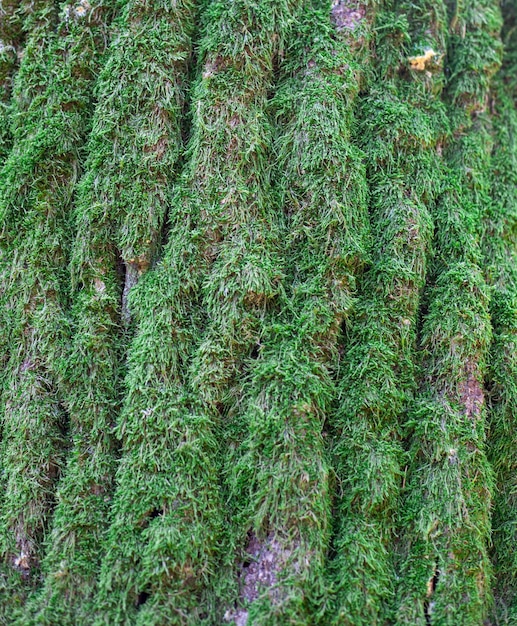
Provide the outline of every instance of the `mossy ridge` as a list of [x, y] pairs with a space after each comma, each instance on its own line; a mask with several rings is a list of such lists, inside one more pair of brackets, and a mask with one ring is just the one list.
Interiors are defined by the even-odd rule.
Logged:
[[105, 64], [96, 85], [97, 104], [93, 117], [85, 173], [79, 185], [75, 206], [76, 237], [72, 255], [72, 272], [75, 284], [74, 308], [75, 332], [68, 368], [67, 408], [70, 416], [71, 453], [57, 495], [57, 504], [43, 568], [46, 577], [44, 591], [34, 599], [23, 617], [23, 623], [54, 623], [58, 615], [60, 624], [79, 622], [91, 615], [108, 519], [115, 469], [113, 426], [120, 401], [120, 378], [124, 344], [128, 341], [121, 329], [123, 290], [120, 265], [126, 263], [126, 282], [133, 269], [132, 282], [147, 270], [158, 245], [163, 222], [169, 206], [170, 185], [182, 146], [181, 123], [196, 10], [192, 2], [144, 2], [131, 0], [122, 6], [122, 13], [113, 26], [112, 39]]
[[47, 64], [58, 21], [59, 0], [4, 0], [2, 4], [0, 26], [0, 167], [2, 167], [12, 148], [16, 148], [21, 137], [34, 130], [34, 126], [26, 122], [25, 113], [30, 110], [37, 115], [33, 101], [44, 92], [47, 86], [48, 69]]
[[[216, 299], [229, 315], [228, 331], [242, 332], [235, 324], [248, 293], [253, 307], [253, 290], [241, 281], [250, 277], [258, 294], [273, 278], [265, 272], [247, 276], [239, 252], [254, 232], [262, 233], [267, 225], [269, 184], [267, 98], [272, 85], [274, 67], [283, 47], [284, 31], [289, 28], [296, 3], [267, 1], [212, 2], [201, 17], [206, 30], [200, 46], [200, 75], [193, 88], [192, 131], [184, 174], [174, 195], [164, 259], [133, 289], [129, 299], [137, 330], [130, 347], [126, 397], [118, 428], [123, 446], [106, 557], [103, 561], [97, 623], [175, 624], [214, 623], [218, 620], [213, 589], [220, 556], [224, 510], [219, 494], [217, 423], [219, 415], [213, 399], [218, 395], [219, 383], [211, 381], [209, 369], [214, 350], [209, 328], [221, 322], [209, 318], [216, 313]], [[223, 259], [239, 267], [239, 275], [226, 275]], [[206, 389], [200, 388], [201, 380], [207, 383]]]
[[21, 16], [22, 0], [3, 0], [0, 11], [0, 168], [8, 155], [12, 145], [12, 138], [10, 126], [10, 105], [14, 75], [18, 66], [20, 50], [23, 43], [23, 20]]
[[[421, 294], [425, 281], [433, 227], [430, 212], [442, 183], [443, 171], [438, 149], [447, 127], [446, 111], [439, 98], [444, 82], [443, 70], [439, 60], [445, 49], [446, 12], [443, 2], [385, 4], [375, 24], [377, 61], [369, 90], [359, 102], [357, 141], [365, 155], [369, 185], [373, 256], [371, 266], [362, 278], [354, 317], [349, 329], [338, 382], [339, 401], [331, 423], [333, 434], [333, 456], [339, 492], [335, 507], [334, 561], [330, 564], [337, 596], [331, 623], [356, 625], [385, 624], [393, 617], [395, 571], [393, 551], [396, 532], [396, 512], [404, 457], [400, 424], [415, 387], [414, 345]], [[436, 53], [427, 67], [412, 67], [411, 59], [425, 56], [427, 49]]]
[[[13, 271], [13, 258], [16, 258], [16, 247], [13, 243], [20, 231], [18, 219], [13, 217], [9, 208], [9, 199], [14, 181], [13, 171], [23, 172], [23, 153], [24, 137], [35, 129], [26, 111], [40, 108], [42, 86], [46, 70], [47, 47], [54, 37], [57, 19], [57, 2], [45, 0], [34, 3], [27, 12], [21, 26], [23, 32], [28, 38], [20, 69], [14, 77], [14, 82], [6, 119], [6, 129], [15, 140], [13, 153], [11, 157], [12, 169], [0, 169], [0, 324], [2, 331], [0, 335], [0, 403], [3, 402], [2, 390], [9, 372], [8, 363], [10, 355], [11, 336], [15, 325], [15, 320], [21, 313], [16, 311], [12, 296], [12, 283], [20, 280]], [[20, 11], [27, 8], [24, 3], [17, 7]], [[23, 298], [19, 298], [18, 304], [23, 303]]]
[[516, 220], [515, 207], [517, 203], [517, 148], [515, 140], [517, 133], [517, 117], [512, 101], [504, 92], [504, 86], [498, 85], [495, 91], [498, 103], [494, 117], [496, 135], [491, 167], [499, 173], [493, 189], [495, 199], [486, 228], [486, 241], [488, 282], [491, 288], [490, 310], [493, 327], [493, 335], [487, 376], [489, 417], [488, 453], [495, 473], [494, 507], [492, 525], [492, 556], [496, 578], [494, 587], [497, 613], [501, 623], [517, 624], [517, 588], [515, 582], [517, 567], [514, 550], [517, 503], [515, 499], [515, 469], [517, 465], [514, 435], [514, 420], [517, 397], [516, 381], [517, 377], [517, 257]]
[[[23, 21], [23, 31], [29, 37], [22, 64], [13, 86], [13, 93], [8, 112], [14, 114], [7, 120], [9, 135], [15, 135], [15, 147], [23, 143], [23, 138], [30, 127], [23, 124], [23, 119], [32, 102], [40, 97], [42, 81], [41, 77], [46, 71], [45, 63], [47, 44], [54, 37], [57, 18], [57, 3], [53, 1], [43, 0], [33, 5]], [[10, 364], [12, 339], [15, 334], [16, 321], [22, 314], [21, 307], [24, 303], [23, 297], [16, 300], [12, 295], [17, 293], [12, 283], [20, 282], [13, 273], [13, 258], [16, 259], [16, 246], [11, 245], [19, 228], [19, 222], [6, 219], [6, 203], [11, 187], [8, 173], [3, 167], [0, 171], [1, 233], [0, 238], [0, 326], [2, 330], [0, 334], [0, 407], [2, 418], [2, 437], [4, 429], [5, 396], [4, 389], [11, 376]], [[12, 572], [3, 563], [0, 567], [0, 597], [4, 600], [0, 604], [0, 623], [7, 623], [8, 615], [13, 606], [22, 603], [24, 592], [23, 581], [13, 579]], [[2, 470], [0, 474], [1, 484], [0, 503], [4, 496], [7, 480], [7, 473], [4, 467], [3, 454], [0, 453], [0, 462]], [[32, 80], [23, 81], [24, 74], [28, 74]]]
[[491, 139], [489, 117], [486, 111], [491, 78], [498, 68], [501, 47], [498, 33], [501, 25], [499, 8], [487, 0], [472, 0], [456, 8], [451, 19], [448, 60], [451, 69], [447, 92], [452, 128], [444, 153], [447, 166], [446, 188], [436, 207], [433, 269], [426, 295], [428, 309], [423, 318], [419, 347], [422, 369], [419, 389], [409, 413], [408, 424], [410, 443], [406, 488], [399, 507], [403, 538], [401, 542], [401, 567], [397, 624], [425, 625], [480, 625], [486, 617], [491, 601], [492, 574], [487, 549], [490, 538], [490, 515], [492, 472], [485, 454], [485, 415], [483, 381], [491, 336], [488, 306], [489, 292], [480, 268], [481, 254], [480, 245], [481, 221], [489, 201]]
[[495, 624], [517, 624], [517, 563], [515, 552], [517, 519], [516, 478], [517, 459], [515, 441], [515, 414], [517, 402], [517, 114], [513, 98], [517, 68], [517, 34], [514, 28], [516, 17], [503, 11], [504, 19], [503, 40], [505, 45], [502, 69], [494, 85], [495, 108], [493, 112], [494, 147], [492, 152], [491, 169], [493, 176], [491, 195], [493, 200], [487, 212], [483, 235], [483, 248], [487, 280], [490, 287], [490, 311], [493, 328], [493, 336], [487, 372], [488, 439], [488, 455], [495, 473], [494, 505], [492, 520], [492, 561], [494, 566]]
[[227, 612], [228, 620], [258, 624], [312, 624], [323, 619], [326, 597], [324, 563], [329, 537], [330, 500], [329, 473], [322, 428], [334, 390], [332, 376], [338, 357], [337, 346], [341, 323], [351, 312], [356, 275], [360, 273], [367, 257], [368, 221], [365, 174], [362, 153], [350, 144], [354, 102], [364, 75], [372, 11], [363, 4], [335, 3], [332, 10], [325, 2], [304, 8], [287, 48], [279, 85], [270, 105], [277, 126], [275, 190], [282, 215], [282, 270], [287, 272], [278, 308], [266, 316], [255, 354], [248, 360], [244, 387], [238, 387], [230, 438], [235, 449], [226, 460], [230, 498], [238, 520], [237, 555], [231, 554], [240, 581], [236, 606]]
[[[81, 159], [80, 151], [88, 129], [93, 83], [105, 43], [106, 25], [111, 11], [103, 7], [70, 15], [79, 5], [63, 5], [59, 27], [53, 37], [50, 28], [56, 7], [44, 5], [35, 20], [38, 37], [33, 34], [27, 47], [28, 68], [22, 63], [18, 76], [26, 75], [32, 67], [35, 72], [30, 104], [26, 108], [22, 93], [15, 90], [15, 104], [19, 97], [22, 103], [14, 118], [13, 127], [16, 144], [0, 173], [3, 264], [10, 265], [4, 297], [11, 311], [9, 376], [6, 380], [3, 421], [2, 462], [6, 478], [1, 513], [0, 545], [5, 564], [5, 579], [13, 594], [6, 590], [5, 611], [18, 604], [21, 591], [37, 583], [41, 544], [53, 498], [55, 482], [63, 461], [65, 442], [66, 416], [63, 407], [65, 389], [63, 380], [69, 335], [65, 311], [68, 301], [67, 249], [70, 241], [68, 209]], [[50, 35], [45, 43], [40, 38], [42, 34]]]

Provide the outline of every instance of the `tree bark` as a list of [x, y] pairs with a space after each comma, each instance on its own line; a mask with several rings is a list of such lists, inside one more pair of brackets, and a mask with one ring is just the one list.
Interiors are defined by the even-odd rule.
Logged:
[[499, 625], [517, 622], [516, 498], [517, 332], [517, 9], [514, 1], [346, 0], [65, 0], [5, 0], [0, 6], [0, 469], [0, 624], [281, 625]]

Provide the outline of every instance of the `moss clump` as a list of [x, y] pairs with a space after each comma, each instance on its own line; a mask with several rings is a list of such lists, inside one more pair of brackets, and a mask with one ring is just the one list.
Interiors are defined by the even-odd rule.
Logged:
[[67, 406], [70, 417], [70, 433], [73, 445], [58, 491], [52, 531], [44, 563], [45, 589], [33, 601], [23, 620], [29, 622], [29, 611], [36, 623], [81, 623], [91, 616], [108, 522], [115, 469], [115, 444], [112, 429], [119, 407], [123, 347], [127, 340], [122, 330], [123, 323], [128, 323], [126, 304], [128, 286], [147, 270], [160, 243], [161, 231], [170, 202], [170, 184], [182, 145], [181, 125], [196, 9], [191, 2], [175, 3], [165, 2], [148, 4], [130, 0], [123, 7], [112, 29], [112, 40], [105, 63], [96, 85], [97, 104], [87, 148], [89, 154], [75, 204], [75, 224], [77, 231], [72, 257], [72, 269], [75, 280], [74, 308], [75, 336], [67, 368], [68, 378]]
[[490, 538], [490, 516], [492, 477], [485, 450], [485, 412], [483, 383], [491, 335], [488, 301], [489, 293], [480, 267], [481, 259], [480, 239], [482, 219], [489, 204], [490, 126], [486, 113], [490, 81], [498, 66], [500, 13], [491, 3], [472, 1], [452, 15], [449, 48], [450, 77], [446, 91], [453, 131], [445, 145], [446, 185], [435, 211], [434, 255], [431, 278], [426, 289], [427, 309], [423, 317], [419, 343], [421, 373], [419, 388], [409, 414], [408, 426], [411, 432], [406, 488], [399, 507], [403, 529], [400, 601], [397, 619], [400, 624], [481, 624], [486, 617], [491, 600], [491, 568], [487, 551]]
[[511, 624], [517, 620], [517, 592], [516, 581], [517, 563], [515, 556], [517, 509], [515, 482], [517, 459], [513, 434], [515, 430], [515, 408], [517, 404], [517, 232], [517, 115], [513, 97], [515, 85], [517, 38], [515, 32], [515, 17], [509, 5], [504, 13], [503, 39], [505, 46], [502, 69], [493, 88], [495, 107], [493, 122], [494, 144], [490, 168], [492, 173], [491, 201], [487, 211], [483, 235], [483, 251], [485, 260], [487, 281], [490, 288], [490, 311], [493, 328], [493, 339], [489, 355], [487, 377], [487, 397], [489, 433], [488, 438], [488, 455], [495, 473], [494, 503], [492, 525], [492, 548], [491, 553], [495, 577], [494, 593], [496, 601], [496, 623]]
[[17, 193], [18, 180], [22, 177], [26, 165], [25, 181], [30, 177], [31, 165], [26, 155], [24, 160], [24, 146], [28, 136], [35, 130], [30, 118], [37, 115], [46, 69], [45, 63], [47, 46], [53, 39], [57, 15], [56, 2], [42, 2], [34, 3], [23, 21], [15, 12], [22, 10], [22, 5], [7, 4], [5, 10], [5, 21], [2, 19], [2, 26], [7, 32], [12, 33], [11, 25], [14, 31], [29, 36], [20, 70], [15, 79], [12, 75], [13, 68], [13, 51], [6, 51], [3, 100], [2, 111], [2, 146], [2, 157], [0, 165], [4, 166], [4, 160], [9, 153], [13, 134], [15, 138], [15, 148], [10, 160], [12, 167], [3, 167], [0, 171], [1, 208], [0, 271], [0, 319], [2, 330], [0, 337], [0, 385], [2, 389], [9, 372], [10, 345], [17, 318], [21, 315], [19, 309], [29, 296], [15, 298], [20, 280], [13, 263], [19, 244], [20, 224], [12, 199]]
[[0, 543], [7, 586], [11, 581], [16, 590], [3, 606], [6, 611], [16, 606], [24, 588], [37, 582], [42, 542], [53, 501], [55, 484], [62, 465], [66, 445], [65, 378], [64, 374], [69, 338], [67, 315], [69, 284], [67, 251], [71, 237], [69, 213], [70, 201], [82, 159], [80, 151], [87, 133], [94, 81], [105, 45], [106, 27], [111, 11], [103, 7], [93, 9], [88, 15], [71, 18], [68, 13], [75, 5], [62, 5], [57, 31], [53, 29], [57, 5], [45, 3], [35, 8], [35, 13], [28, 18], [32, 28], [15, 86], [13, 100], [13, 134], [15, 145], [0, 174], [0, 218], [2, 222], [2, 271], [6, 279], [4, 296], [10, 323], [7, 347], [9, 353], [8, 374], [5, 381], [2, 446], [1, 453], [5, 480], [1, 511]]
[[355, 315], [348, 331], [338, 386], [338, 403], [332, 421], [334, 436], [333, 456], [338, 480], [338, 493], [332, 571], [337, 594], [332, 623], [359, 624], [383, 624], [392, 617], [395, 586], [394, 541], [396, 534], [396, 514], [404, 460], [401, 423], [415, 386], [414, 349], [421, 293], [425, 280], [432, 233], [431, 211], [442, 182], [443, 170], [437, 148], [447, 128], [446, 114], [439, 97], [444, 81], [440, 64], [424, 70], [413, 66], [411, 59], [427, 50], [444, 51], [445, 7], [440, 3], [421, 2], [417, 4], [386, 5], [378, 16], [375, 27], [376, 62], [370, 89], [359, 102], [358, 140], [365, 154], [369, 187], [373, 248], [372, 263], [361, 282]]
[[264, 109], [293, 9], [287, 2], [212, 2], [201, 17], [204, 30], [199, 52], [199, 75], [192, 93], [192, 131], [184, 173], [174, 193], [167, 242], [161, 262], [135, 288], [128, 300], [137, 326], [129, 351], [126, 400], [116, 429], [123, 445], [112, 512], [113, 518], [102, 568], [98, 623], [214, 623], [218, 620], [213, 589], [220, 555], [224, 512], [218, 485], [218, 403], [233, 375], [244, 348], [253, 343], [253, 313], [261, 308], [261, 298], [273, 297], [276, 277], [271, 275], [267, 244], [271, 213], [269, 202], [269, 127]]
[[[234, 607], [227, 612], [235, 621], [246, 616], [252, 624], [306, 624], [322, 620], [326, 601], [325, 558], [329, 542], [331, 491], [323, 425], [334, 393], [333, 375], [337, 366], [340, 326], [351, 314], [356, 277], [361, 272], [367, 256], [369, 225], [363, 155], [351, 142], [355, 98], [364, 79], [363, 63], [368, 57], [368, 36], [373, 13], [359, 8], [353, 19], [337, 4], [332, 11], [328, 6], [305, 7], [290, 41], [271, 109], [277, 126], [275, 150], [278, 155], [278, 171], [273, 178], [280, 216], [282, 249], [278, 271], [284, 275], [278, 306], [266, 315], [256, 348], [248, 360], [243, 385], [233, 403], [230, 436], [234, 450], [228, 457], [228, 482], [237, 522], [236, 539], [240, 548], [235, 565], [240, 584]], [[257, 563], [246, 570], [242, 563], [255, 558]]]

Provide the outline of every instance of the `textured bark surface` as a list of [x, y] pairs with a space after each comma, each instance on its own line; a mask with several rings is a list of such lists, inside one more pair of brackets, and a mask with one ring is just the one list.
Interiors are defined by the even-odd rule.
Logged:
[[107, 0], [0, 0], [0, 625], [207, 625], [494, 626], [517, 624], [517, 184], [517, 6], [513, 0]]

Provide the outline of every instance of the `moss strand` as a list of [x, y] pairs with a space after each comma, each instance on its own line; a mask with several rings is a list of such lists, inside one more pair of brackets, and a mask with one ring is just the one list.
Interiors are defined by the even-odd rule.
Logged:
[[69, 207], [82, 157], [80, 151], [88, 129], [93, 83], [105, 44], [106, 26], [110, 11], [102, 7], [86, 11], [82, 5], [62, 5], [59, 27], [52, 35], [56, 8], [54, 4], [37, 6], [37, 13], [30, 16], [33, 26], [17, 79], [14, 94], [14, 148], [0, 173], [3, 262], [10, 260], [5, 298], [10, 309], [9, 369], [4, 400], [2, 458], [6, 479], [1, 514], [0, 542], [6, 570], [6, 581], [13, 580], [13, 597], [3, 607], [15, 606], [27, 583], [31, 586], [37, 582], [42, 541], [53, 501], [55, 484], [63, 462], [66, 434], [64, 371], [70, 334], [66, 313], [69, 288], [67, 269], [69, 243], [71, 239]]
[[481, 220], [489, 203], [490, 129], [487, 107], [491, 77], [499, 66], [500, 44], [499, 40], [500, 12], [492, 2], [472, 0], [457, 6], [452, 16], [449, 43], [450, 77], [447, 92], [453, 131], [446, 146], [447, 186], [436, 208], [433, 275], [426, 292], [427, 310], [424, 315], [419, 345], [422, 368], [420, 387], [409, 415], [411, 434], [406, 491], [400, 505], [403, 530], [400, 600], [397, 623], [414, 625], [479, 624], [485, 619], [491, 600], [491, 568], [487, 551], [490, 534], [490, 517], [492, 474], [485, 452], [485, 415], [483, 382], [491, 334], [488, 305], [489, 293], [480, 268], [480, 238]]
[[[174, 194], [167, 244], [162, 262], [135, 287], [128, 300], [136, 322], [136, 334], [130, 348], [126, 398], [118, 427], [122, 448], [107, 554], [103, 563], [98, 623], [172, 624], [211, 623], [218, 619], [213, 589], [222, 536], [223, 505], [219, 494], [217, 452], [217, 402], [235, 366], [231, 349], [242, 350], [240, 343], [250, 342], [246, 306], [254, 307], [253, 295], [271, 291], [267, 267], [257, 272], [244, 254], [244, 246], [258, 246], [257, 256], [265, 249], [259, 238], [268, 225], [268, 126], [264, 109], [273, 78], [273, 71], [292, 12], [289, 3], [266, 1], [212, 2], [202, 17], [204, 35], [200, 47], [200, 75], [193, 90], [192, 131], [184, 174]], [[221, 329], [220, 309], [229, 317]], [[231, 345], [221, 347], [220, 332]]]
[[[235, 428], [245, 432], [244, 442], [229, 459], [231, 492], [240, 521], [239, 553], [240, 587], [237, 607], [228, 612], [236, 619], [246, 616], [249, 624], [310, 624], [323, 619], [327, 597], [324, 567], [329, 538], [330, 502], [329, 472], [323, 425], [334, 391], [332, 376], [336, 367], [341, 323], [350, 316], [356, 279], [366, 261], [368, 242], [368, 219], [363, 154], [350, 143], [355, 98], [364, 79], [364, 64], [368, 57], [368, 38], [372, 15], [365, 5], [342, 2], [320, 8], [304, 8], [290, 46], [272, 106], [279, 130], [275, 148], [279, 164], [275, 187], [283, 213], [283, 256], [281, 262], [286, 274], [280, 312], [274, 311], [268, 316], [260, 337], [256, 358], [249, 361], [244, 392], [240, 394]], [[247, 570], [241, 563], [250, 558], [253, 563]]]
[[442, 170], [437, 148], [446, 128], [445, 110], [438, 99], [443, 86], [445, 10], [443, 3], [423, 2], [416, 4], [388, 4], [379, 15], [376, 25], [376, 55], [379, 59], [370, 91], [360, 102], [358, 140], [366, 156], [372, 221], [373, 261], [362, 282], [354, 319], [349, 331], [338, 384], [339, 402], [333, 422], [335, 435], [334, 456], [340, 496], [336, 504], [335, 560], [332, 565], [336, 588], [335, 624], [384, 624], [392, 616], [394, 594], [394, 546], [397, 503], [404, 460], [400, 424], [415, 385], [413, 355], [420, 298], [425, 279], [432, 234], [431, 208], [441, 184]]

